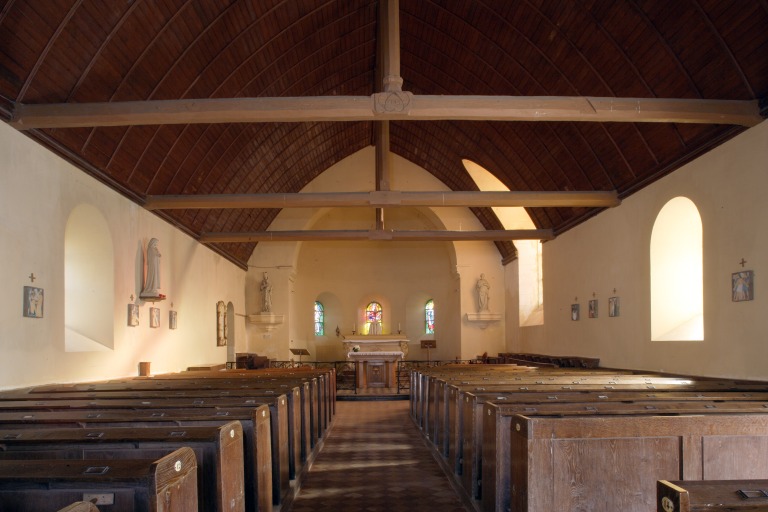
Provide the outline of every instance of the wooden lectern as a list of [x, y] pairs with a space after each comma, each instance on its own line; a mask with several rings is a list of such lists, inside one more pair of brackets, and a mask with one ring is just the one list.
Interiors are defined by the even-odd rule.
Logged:
[[310, 354], [308, 350], [303, 348], [301, 349], [295, 349], [291, 348], [290, 351], [293, 355], [298, 355], [299, 357], [299, 364], [301, 364], [301, 357], [305, 355], [309, 356]]
[[433, 340], [421, 340], [421, 349], [427, 349], [428, 353], [427, 363], [428, 362], [430, 362], [430, 349], [436, 348], [436, 340], [432, 339]]

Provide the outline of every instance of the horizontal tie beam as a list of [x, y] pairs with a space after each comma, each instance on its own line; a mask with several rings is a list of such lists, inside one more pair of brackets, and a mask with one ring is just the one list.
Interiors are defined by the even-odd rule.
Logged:
[[526, 240], [550, 240], [554, 239], [553, 231], [549, 229], [534, 229], [532, 230], [499, 230], [465, 231], [438, 231], [356, 230], [314, 230], [249, 232], [239, 233], [204, 233], [198, 238], [199, 242], [207, 244], [216, 243], [229, 243], [305, 241], [503, 241]]
[[567, 96], [470, 96], [416, 95], [402, 91], [389, 91], [366, 96], [213, 98], [90, 103], [15, 104], [9, 124], [20, 130], [50, 128], [183, 124], [349, 121], [412, 121], [445, 120], [611, 122], [686, 123], [721, 124], [753, 126], [763, 121], [757, 100], [629, 98]]
[[147, 196], [143, 207], [150, 210], [193, 209], [238, 209], [263, 208], [364, 207], [491, 207], [615, 207], [621, 203], [616, 191], [540, 192], [525, 191], [499, 192], [462, 191], [451, 192], [385, 191], [372, 191], [370, 192], [339, 192], [317, 193], [193, 195]]

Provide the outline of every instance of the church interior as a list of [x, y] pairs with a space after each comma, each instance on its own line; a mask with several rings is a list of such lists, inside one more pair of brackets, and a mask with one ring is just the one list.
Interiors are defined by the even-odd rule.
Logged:
[[[326, 416], [315, 411], [306, 450], [290, 437], [291, 473], [320, 452], [324, 431], [334, 425], [335, 361], [355, 367], [354, 388], [397, 387], [401, 363], [426, 363], [407, 378], [408, 414], [433, 450], [448, 458], [451, 443], [432, 416], [451, 412], [431, 399], [463, 367], [485, 372], [479, 380], [530, 378], [490, 368], [519, 365], [546, 374], [566, 356], [626, 375], [647, 387], [687, 378], [686, 384], [747, 382], [756, 394], [768, 379], [762, 266], [768, 263], [768, 167], [768, 3], [764, 0], [597, 1], [393, 0], [133, 0], [128, 2], [0, 0], [0, 274], [5, 285], [0, 304], [0, 388], [16, 401], [15, 390], [84, 383], [237, 368], [238, 357], [249, 356], [267, 371], [303, 367], [325, 392]], [[465, 485], [470, 510], [548, 510], [532, 498], [480, 497], [480, 476]], [[529, 437], [550, 426], [533, 418], [522, 429]], [[472, 414], [506, 415], [479, 399]], [[274, 468], [272, 494], [279, 497], [286, 477]], [[706, 469], [678, 479], [707, 480]]]

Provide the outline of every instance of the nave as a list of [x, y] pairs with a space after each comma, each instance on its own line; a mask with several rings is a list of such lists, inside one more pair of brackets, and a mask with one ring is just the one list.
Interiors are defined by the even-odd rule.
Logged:
[[289, 510], [293, 512], [333, 511], [377, 511], [438, 510], [448, 512], [468, 512], [459, 496], [453, 489], [449, 480], [425, 444], [422, 436], [409, 416], [410, 401], [337, 401], [337, 413], [324, 445], [302, 483], [302, 487]]

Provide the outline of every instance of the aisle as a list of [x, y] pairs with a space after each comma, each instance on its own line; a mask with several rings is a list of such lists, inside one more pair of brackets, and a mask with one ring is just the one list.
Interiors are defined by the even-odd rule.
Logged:
[[337, 402], [337, 413], [334, 425], [291, 508], [292, 512], [330, 511], [416, 511], [467, 512], [459, 497], [453, 490], [447, 478], [424, 443], [421, 436], [408, 415], [410, 403], [406, 401], [371, 401], [367, 402]]

